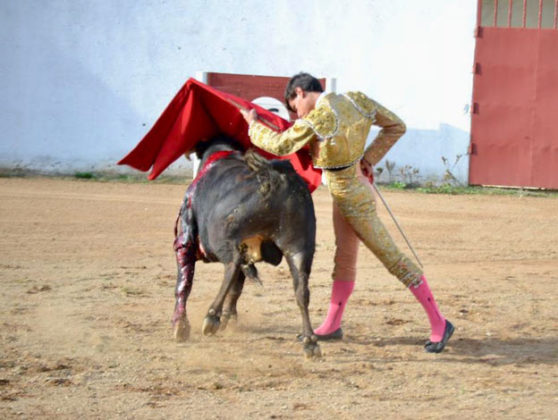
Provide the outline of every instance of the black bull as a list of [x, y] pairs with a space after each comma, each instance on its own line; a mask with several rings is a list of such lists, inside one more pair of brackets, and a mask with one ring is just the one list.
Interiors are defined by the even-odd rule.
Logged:
[[296, 300], [302, 315], [302, 340], [306, 356], [320, 356], [320, 350], [311, 326], [308, 309], [309, 301], [308, 283], [315, 247], [316, 223], [312, 198], [304, 182], [287, 161], [269, 161], [249, 150], [244, 156], [230, 139], [221, 137], [198, 146], [197, 151], [204, 173], [191, 184], [187, 191], [177, 223], [177, 233], [174, 246], [176, 252], [178, 271], [175, 293], [176, 303], [173, 320], [175, 338], [181, 342], [188, 338], [190, 329], [186, 313], [186, 304], [192, 285], [196, 260], [202, 259], [207, 262], [219, 261], [225, 265], [225, 275], [221, 287], [204, 320], [202, 331], [204, 335], [211, 335], [225, 327], [229, 319], [237, 316], [236, 305], [246, 278], [259, 282], [255, 263], [262, 260], [277, 266], [284, 255], [292, 274]]

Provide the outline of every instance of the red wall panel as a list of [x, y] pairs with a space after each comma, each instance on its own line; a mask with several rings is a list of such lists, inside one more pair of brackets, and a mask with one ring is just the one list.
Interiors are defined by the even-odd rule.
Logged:
[[547, 30], [549, 31], [540, 31], [537, 67], [537, 84], [535, 94], [536, 107], [533, 117], [533, 134], [535, 141], [533, 145], [532, 181], [534, 185], [546, 188], [558, 189], [558, 31]]
[[481, 28], [478, 36], [475, 55], [475, 67], [471, 137], [472, 149], [470, 160], [470, 184], [535, 187], [558, 189], [558, 31], [517, 28]]
[[[558, 189], [558, 32], [555, 21], [554, 29], [528, 28], [509, 28], [507, 23], [502, 27], [478, 27], [475, 54], [470, 166], [469, 183], [480, 185], [520, 186]], [[549, 2], [543, 13], [551, 14], [556, 22], [558, 11], [558, 1], [553, 5]], [[481, 23], [483, 1], [479, 0], [478, 19]], [[539, 20], [542, 16], [543, 8], [539, 8]]]

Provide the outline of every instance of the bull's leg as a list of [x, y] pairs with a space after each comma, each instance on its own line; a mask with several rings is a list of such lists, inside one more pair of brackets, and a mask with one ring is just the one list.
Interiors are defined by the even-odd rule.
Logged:
[[176, 256], [178, 272], [177, 275], [177, 281], [175, 289], [175, 296], [176, 300], [174, 312], [172, 319], [172, 323], [174, 328], [174, 336], [176, 341], [185, 341], [189, 338], [190, 326], [187, 318], [186, 309], [186, 302], [191, 290], [195, 267], [196, 255], [196, 245], [193, 241], [183, 242], [183, 236], [181, 235], [175, 239], [174, 247]]
[[238, 278], [240, 271], [240, 257], [236, 255], [232, 262], [225, 265], [225, 276], [219, 292], [217, 296], [211, 305], [207, 315], [204, 320], [202, 328], [202, 333], [205, 335], [210, 335], [214, 334], [218, 331], [220, 323], [220, 318], [225, 298], [234, 280]]
[[221, 317], [221, 322], [220, 329], [224, 330], [230, 320], [237, 321], [237, 302], [242, 292], [245, 281], [245, 277], [244, 273], [240, 271], [236, 280], [234, 280], [228, 293], [227, 293]]
[[293, 279], [293, 283], [295, 292], [296, 300], [302, 315], [302, 325], [303, 323], [302, 340], [305, 354], [307, 358], [317, 357], [321, 357], [321, 351], [318, 343], [318, 339], [313, 333], [308, 311], [309, 299], [310, 295], [308, 287], [308, 282], [312, 257], [307, 255], [302, 251], [293, 255], [288, 253], [284, 254], [288, 263]]

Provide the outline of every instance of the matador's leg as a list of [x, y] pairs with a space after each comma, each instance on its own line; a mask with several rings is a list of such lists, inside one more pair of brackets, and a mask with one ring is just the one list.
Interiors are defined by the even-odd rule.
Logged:
[[334, 266], [332, 277], [333, 281], [330, 302], [326, 318], [320, 326], [313, 331], [322, 340], [341, 339], [343, 335], [341, 328], [341, 322], [344, 310], [349, 298], [353, 291], [356, 277], [356, 267], [359, 245], [360, 241], [352, 227], [345, 219], [338, 208], [334, 202], [332, 208], [332, 214], [335, 237], [335, 243]]
[[377, 257], [390, 272], [394, 275], [406, 286], [419, 284], [422, 274], [422, 270], [400, 251], [377, 215], [373, 194], [371, 189], [359, 181], [355, 165], [339, 171], [326, 171], [328, 185], [334, 201], [342, 214], [361, 240]]
[[445, 320], [439, 310], [421, 269], [416, 264], [400, 251], [376, 213], [375, 202], [371, 190], [357, 179], [355, 164], [347, 169], [336, 171], [326, 171], [328, 185], [334, 201], [343, 215], [366, 246], [373, 252], [389, 271], [408, 287], [423, 307], [428, 316], [431, 326], [431, 336], [425, 347], [428, 352], [441, 352], [454, 331], [450, 322]]

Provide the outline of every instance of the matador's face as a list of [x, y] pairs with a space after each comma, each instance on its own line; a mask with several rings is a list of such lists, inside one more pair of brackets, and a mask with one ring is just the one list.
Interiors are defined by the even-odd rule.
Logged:
[[315, 99], [310, 95], [299, 87], [295, 88], [296, 96], [292, 99], [289, 100], [289, 104], [292, 110], [294, 110], [299, 118], [302, 118], [309, 114], [315, 107]]

